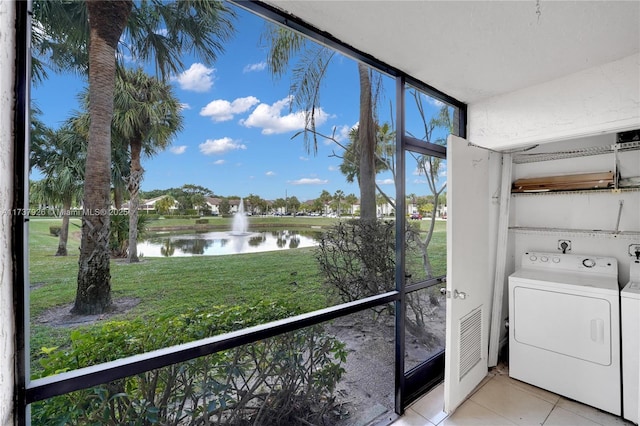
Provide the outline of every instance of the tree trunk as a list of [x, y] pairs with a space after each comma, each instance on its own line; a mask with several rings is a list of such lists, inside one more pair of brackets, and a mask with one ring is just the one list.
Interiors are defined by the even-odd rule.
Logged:
[[139, 138], [131, 141], [131, 165], [128, 188], [130, 193], [129, 212], [129, 235], [128, 258], [128, 263], [133, 263], [140, 262], [137, 253], [138, 229], [139, 190], [143, 172], [140, 159], [141, 157], [142, 142]]
[[[114, 208], [117, 212], [121, 212], [124, 201], [124, 185], [114, 182], [113, 187], [113, 196]], [[117, 231], [117, 237], [116, 239], [119, 244], [118, 248], [113, 249], [118, 253], [114, 255], [120, 257], [124, 250], [126, 250], [126, 247], [123, 247], [125, 239], [124, 231], [122, 227], [118, 227]]]
[[84, 315], [102, 313], [111, 305], [110, 260], [109, 240], [110, 220], [111, 132], [116, 65], [115, 61], [116, 47], [125, 26], [133, 4], [131, 0], [124, 1], [87, 1], [90, 30], [89, 53], [89, 106], [90, 122], [86, 164], [82, 224], [82, 231], [76, 299], [72, 312]]
[[360, 167], [359, 180], [361, 204], [360, 214], [362, 220], [376, 220], [375, 182], [375, 147], [376, 143], [375, 134], [375, 125], [373, 117], [373, 110], [371, 89], [371, 85], [368, 68], [362, 64], [358, 64], [358, 68], [360, 80], [360, 107], [359, 128], [358, 132], [360, 152]]
[[58, 248], [55, 256], [68, 256], [67, 247], [69, 224], [69, 217], [72, 200], [72, 196], [65, 196], [63, 202], [63, 206], [61, 214], [62, 216], [62, 223], [60, 231]]
[[124, 202], [123, 186], [118, 184], [113, 186], [113, 190], [114, 206], [115, 210], [120, 211]]

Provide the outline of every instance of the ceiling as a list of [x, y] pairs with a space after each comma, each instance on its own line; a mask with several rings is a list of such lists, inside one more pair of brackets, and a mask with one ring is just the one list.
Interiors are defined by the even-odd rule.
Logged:
[[502, 1], [446, 1], [416, 0], [412, 1], [390, 0], [383, 1], [363, 0], [338, 1], [306, 0], [267, 0], [266, 3], [281, 9], [365, 53], [461, 101], [469, 104], [498, 95], [527, 87], [632, 55], [640, 51], [640, 0], [620, 1], [554, 1], [550, 0]]

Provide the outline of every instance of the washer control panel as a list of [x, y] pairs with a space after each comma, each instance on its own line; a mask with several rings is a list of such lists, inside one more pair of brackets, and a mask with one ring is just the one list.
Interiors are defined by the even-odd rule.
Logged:
[[617, 275], [617, 260], [614, 258], [596, 256], [569, 254], [548, 253], [544, 252], [525, 252], [522, 257], [522, 268], [527, 268], [546, 269], [558, 271], [577, 272], [582, 272], [592, 274], [596, 274]]

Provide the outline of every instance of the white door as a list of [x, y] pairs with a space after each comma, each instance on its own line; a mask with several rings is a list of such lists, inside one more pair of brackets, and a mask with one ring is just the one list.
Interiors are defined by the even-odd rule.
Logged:
[[488, 368], [487, 359], [492, 282], [490, 261], [489, 212], [491, 197], [489, 189], [490, 159], [488, 151], [468, 145], [467, 140], [454, 136], [449, 136], [447, 147], [447, 273], [445, 384], [444, 411], [451, 414], [487, 374]]

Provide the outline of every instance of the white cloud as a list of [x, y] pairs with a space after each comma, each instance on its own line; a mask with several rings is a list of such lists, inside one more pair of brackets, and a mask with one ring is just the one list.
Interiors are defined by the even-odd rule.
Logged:
[[439, 100], [423, 94], [422, 93], [422, 97], [431, 105], [435, 106], [439, 108], [446, 104]]
[[238, 98], [231, 102], [220, 99], [211, 102], [201, 109], [200, 114], [202, 116], [209, 116], [214, 122], [219, 122], [232, 120], [235, 114], [243, 113], [259, 102], [259, 99], [252, 96], [248, 96], [250, 97]]
[[[335, 126], [334, 129], [335, 138], [339, 141], [341, 142], [345, 142], [349, 140], [349, 135], [350, 131], [356, 127], [357, 127], [358, 123], [355, 123], [355, 124], [351, 126], [345, 125], [339, 126]], [[326, 141], [330, 143], [328, 144], [334, 143], [331, 141]]]
[[216, 160], [216, 161], [212, 163], [215, 165], [221, 165], [225, 163], [226, 161], [222, 159], [218, 160]]
[[231, 151], [240, 149], [245, 150], [246, 146], [237, 142], [230, 138], [224, 136], [224, 138], [213, 140], [209, 139], [205, 142], [199, 145], [200, 152], [206, 155], [216, 155], [225, 153]]
[[272, 171], [269, 171], [265, 173], [267, 177], [268, 176], [275, 176], [276, 174], [276, 173]]
[[329, 171], [337, 171], [338, 169], [338, 167], [331, 165], [328, 168]]
[[186, 151], [187, 147], [186, 145], [181, 145], [179, 146], [175, 146], [170, 148], [170, 151], [175, 154], [182, 154]]
[[302, 161], [308, 161], [309, 159], [309, 158], [304, 156], [300, 156], [299, 159]]
[[243, 72], [244, 73], [262, 71], [267, 68], [266, 67], [266, 62], [261, 62], [259, 63], [249, 64], [244, 67]]
[[[255, 108], [246, 120], [240, 120], [240, 124], [246, 127], [253, 127], [262, 128], [262, 134], [268, 135], [271, 134], [277, 134], [304, 129], [305, 123], [305, 112], [301, 111], [290, 113], [286, 115], [281, 115], [283, 108], [288, 107], [292, 101], [292, 97], [288, 97], [269, 105], [262, 103]], [[315, 113], [315, 119], [317, 127], [321, 125], [328, 119], [328, 115], [320, 107]]]
[[179, 75], [179, 76], [171, 78], [179, 83], [181, 89], [196, 92], [207, 92], [213, 85], [213, 74], [215, 70], [214, 68], [209, 68], [200, 63], [193, 63], [190, 68]]
[[395, 184], [395, 181], [391, 178], [386, 178], [388, 179], [377, 180], [376, 182], [380, 185], [391, 185]]
[[292, 181], [287, 182], [293, 185], [319, 185], [326, 184], [330, 181], [317, 178], [304, 178]]
[[183, 110], [190, 110], [191, 108], [191, 106], [187, 103], [181, 103], [180, 105], [180, 109]]

